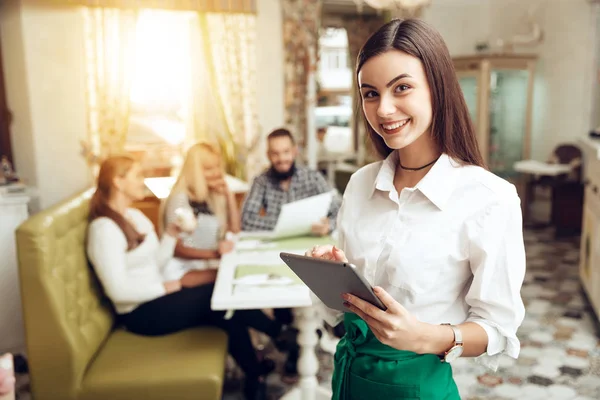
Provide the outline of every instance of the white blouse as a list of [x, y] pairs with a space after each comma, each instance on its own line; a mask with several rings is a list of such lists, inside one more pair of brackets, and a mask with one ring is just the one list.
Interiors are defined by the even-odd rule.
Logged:
[[87, 254], [106, 293], [115, 306], [117, 313], [122, 314], [128, 313], [141, 304], [165, 295], [166, 293], [163, 283], [162, 270], [173, 257], [176, 239], [165, 234], [159, 242], [153, 224], [141, 211], [134, 209], [127, 209], [127, 216], [133, 224], [138, 232], [145, 235], [144, 241], [135, 249], [128, 251], [126, 238], [122, 230], [113, 220], [106, 217], [97, 218], [91, 222], [88, 229], [87, 248]]
[[[220, 223], [218, 218], [214, 214], [201, 212], [196, 216], [197, 228], [191, 233], [180, 233], [180, 239], [185, 246], [197, 249], [216, 250], [219, 244]], [[220, 260], [216, 259], [205, 260], [201, 259], [185, 259], [177, 257], [171, 260], [163, 270], [163, 276], [165, 280], [180, 280], [189, 270], [201, 270], [218, 268]], [[167, 202], [165, 208], [165, 225], [177, 222], [176, 210], [179, 208], [186, 208], [193, 212], [188, 196], [183, 192], [172, 194]]]
[[[419, 320], [430, 324], [475, 322], [486, 330], [488, 337], [487, 353], [478, 359], [492, 369], [497, 368], [497, 355], [504, 353], [514, 358], [518, 357], [520, 344], [515, 334], [523, 319], [525, 311], [520, 292], [524, 277], [526, 261], [523, 238], [520, 200], [513, 185], [480, 167], [459, 165], [444, 153], [422, 180], [413, 188], [404, 188], [399, 195], [392, 184], [398, 159], [395, 151], [386, 160], [368, 165], [353, 174], [346, 189], [338, 218], [340, 248], [372, 285], [382, 287]], [[329, 309], [328, 321], [335, 317]]]

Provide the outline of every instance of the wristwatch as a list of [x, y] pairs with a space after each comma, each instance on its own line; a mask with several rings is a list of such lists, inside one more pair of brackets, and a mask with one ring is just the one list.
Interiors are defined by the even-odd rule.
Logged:
[[448, 350], [444, 354], [441, 358], [441, 361], [449, 363], [457, 359], [462, 355], [463, 351], [463, 344], [462, 333], [460, 329], [456, 325], [452, 325], [448, 323], [444, 323], [440, 325], [447, 325], [451, 327], [454, 333], [454, 345]]

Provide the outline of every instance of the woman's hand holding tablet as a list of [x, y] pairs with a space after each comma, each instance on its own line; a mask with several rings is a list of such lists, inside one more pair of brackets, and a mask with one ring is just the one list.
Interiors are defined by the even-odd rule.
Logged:
[[[345, 287], [350, 289], [335, 294], [343, 300], [341, 311], [353, 312], [362, 318], [369, 326], [380, 342], [397, 349], [422, 353], [426, 350], [422, 347], [428, 332], [426, 324], [418, 320], [381, 287], [372, 287], [356, 270], [354, 266], [349, 263], [343, 251], [334, 246], [328, 245], [314, 247], [305, 253], [305, 258], [314, 258], [328, 264], [340, 265], [343, 267], [338, 267], [338, 276], [329, 276], [332, 274], [324, 269], [321, 279], [321, 284], [314, 287], [306, 281], [305, 282], [313, 291], [329, 308], [341, 309], [327, 304], [332, 302], [331, 293]], [[353, 284], [352, 275], [356, 276], [364, 287], [357, 287]], [[339, 268], [347, 273], [340, 273]], [[296, 269], [291, 267], [297, 274]], [[298, 275], [303, 281], [303, 277]]]

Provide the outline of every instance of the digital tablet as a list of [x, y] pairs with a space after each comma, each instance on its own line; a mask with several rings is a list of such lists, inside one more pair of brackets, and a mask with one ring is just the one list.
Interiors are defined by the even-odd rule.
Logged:
[[344, 293], [350, 293], [374, 305], [383, 310], [387, 309], [374, 293], [372, 287], [361, 274], [358, 273], [355, 266], [349, 263], [327, 260], [282, 252], [280, 257], [289, 267], [310, 289], [327, 307], [344, 312], [349, 310], [343, 305], [344, 301], [341, 295]]

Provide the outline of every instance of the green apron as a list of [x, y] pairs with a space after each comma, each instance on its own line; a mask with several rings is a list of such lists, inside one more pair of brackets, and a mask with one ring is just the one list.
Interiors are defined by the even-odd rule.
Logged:
[[459, 392], [453, 378], [450, 364], [441, 362], [438, 356], [430, 354], [422, 355], [407, 351], [400, 351], [383, 344], [374, 336], [367, 324], [354, 313], [345, 313], [344, 320], [346, 334], [339, 342], [335, 353], [334, 370], [332, 382], [333, 400], [394, 399], [427, 400], [460, 400]]

